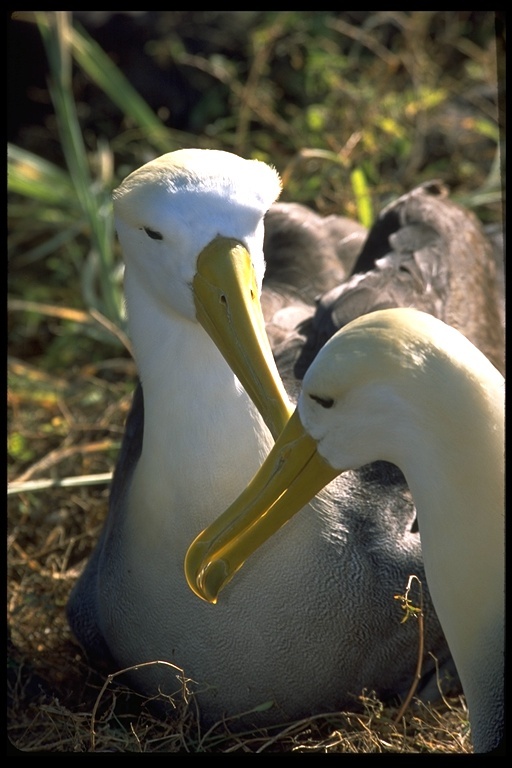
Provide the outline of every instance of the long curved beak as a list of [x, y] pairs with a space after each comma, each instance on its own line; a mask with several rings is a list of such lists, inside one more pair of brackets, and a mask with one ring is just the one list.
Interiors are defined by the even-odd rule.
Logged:
[[247, 250], [239, 241], [218, 236], [199, 254], [193, 288], [197, 318], [208, 333], [253, 401], [275, 439], [282, 431], [293, 409], [280, 378], [269, 343], [259, 297], [259, 291], [256, 281], [250, 255]]
[[297, 411], [292, 416], [259, 470], [247, 487], [231, 506], [196, 538], [190, 546], [185, 557], [185, 576], [190, 587], [197, 596], [211, 603], [217, 603], [218, 594], [250, 555], [255, 551], [339, 473], [318, 454], [316, 442], [305, 432]]

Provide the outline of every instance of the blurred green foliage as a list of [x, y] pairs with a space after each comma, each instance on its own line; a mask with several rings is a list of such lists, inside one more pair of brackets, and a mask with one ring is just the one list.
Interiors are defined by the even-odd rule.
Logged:
[[[157, 155], [184, 146], [216, 147], [273, 163], [284, 177], [283, 199], [303, 202], [326, 214], [336, 212], [353, 216], [367, 225], [386, 201], [427, 178], [442, 177], [460, 199], [488, 220], [498, 220], [501, 212], [500, 133], [498, 102], [495, 11], [398, 11], [364, 12], [304, 11], [51, 12], [15, 12], [10, 25], [36, 25], [45, 50], [41, 60], [47, 82], [37, 98], [51, 106], [40, 125], [24, 125], [9, 146], [9, 221], [10, 293], [14, 296], [95, 310], [119, 326], [124, 323], [119, 259], [113, 233], [110, 192], [129, 171]], [[92, 340], [118, 344], [118, 339], [98, 325], [85, 328]], [[12, 320], [12, 343], [26, 342], [26, 330], [20, 320]]]

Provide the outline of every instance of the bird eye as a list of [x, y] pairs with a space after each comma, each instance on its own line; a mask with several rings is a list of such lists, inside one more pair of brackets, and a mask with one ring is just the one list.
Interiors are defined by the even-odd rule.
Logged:
[[309, 397], [323, 407], [327, 409], [332, 407], [335, 401], [331, 398], [322, 398], [322, 397], [310, 394]]
[[163, 235], [159, 232], [149, 229], [151, 228], [144, 227], [143, 229], [150, 238], [156, 240], [163, 240]]

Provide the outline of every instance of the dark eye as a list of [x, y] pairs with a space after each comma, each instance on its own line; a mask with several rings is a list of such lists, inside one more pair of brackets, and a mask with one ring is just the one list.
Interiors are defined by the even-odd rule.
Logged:
[[323, 407], [327, 409], [332, 407], [335, 401], [331, 398], [322, 398], [322, 397], [310, 394], [309, 397]]
[[157, 240], [163, 240], [163, 235], [160, 233], [156, 231], [149, 229], [151, 228], [144, 227], [144, 230], [148, 236], [152, 239]]

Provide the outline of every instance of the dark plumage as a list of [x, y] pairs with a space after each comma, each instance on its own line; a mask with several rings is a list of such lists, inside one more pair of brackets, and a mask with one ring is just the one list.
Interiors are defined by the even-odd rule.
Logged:
[[396, 307], [414, 307], [429, 313], [458, 329], [483, 352], [500, 371], [504, 371], [504, 333], [501, 309], [503, 282], [500, 272], [499, 243], [495, 253], [474, 214], [449, 199], [447, 188], [439, 182], [433, 181], [421, 185], [385, 207], [372, 227], [347, 279], [323, 294], [281, 346], [274, 347], [274, 353], [283, 372], [292, 366], [296, 378], [301, 379], [321, 347], [335, 332], [353, 319], [374, 310]]
[[352, 272], [355, 262], [365, 243], [368, 233], [364, 226], [346, 216], [334, 215], [322, 217], [306, 206], [295, 203], [274, 203], [266, 214], [265, 219], [264, 252], [266, 263], [264, 283], [266, 287], [281, 288], [287, 293], [292, 289], [300, 293], [307, 302], [312, 303], [318, 295], [343, 282]]

